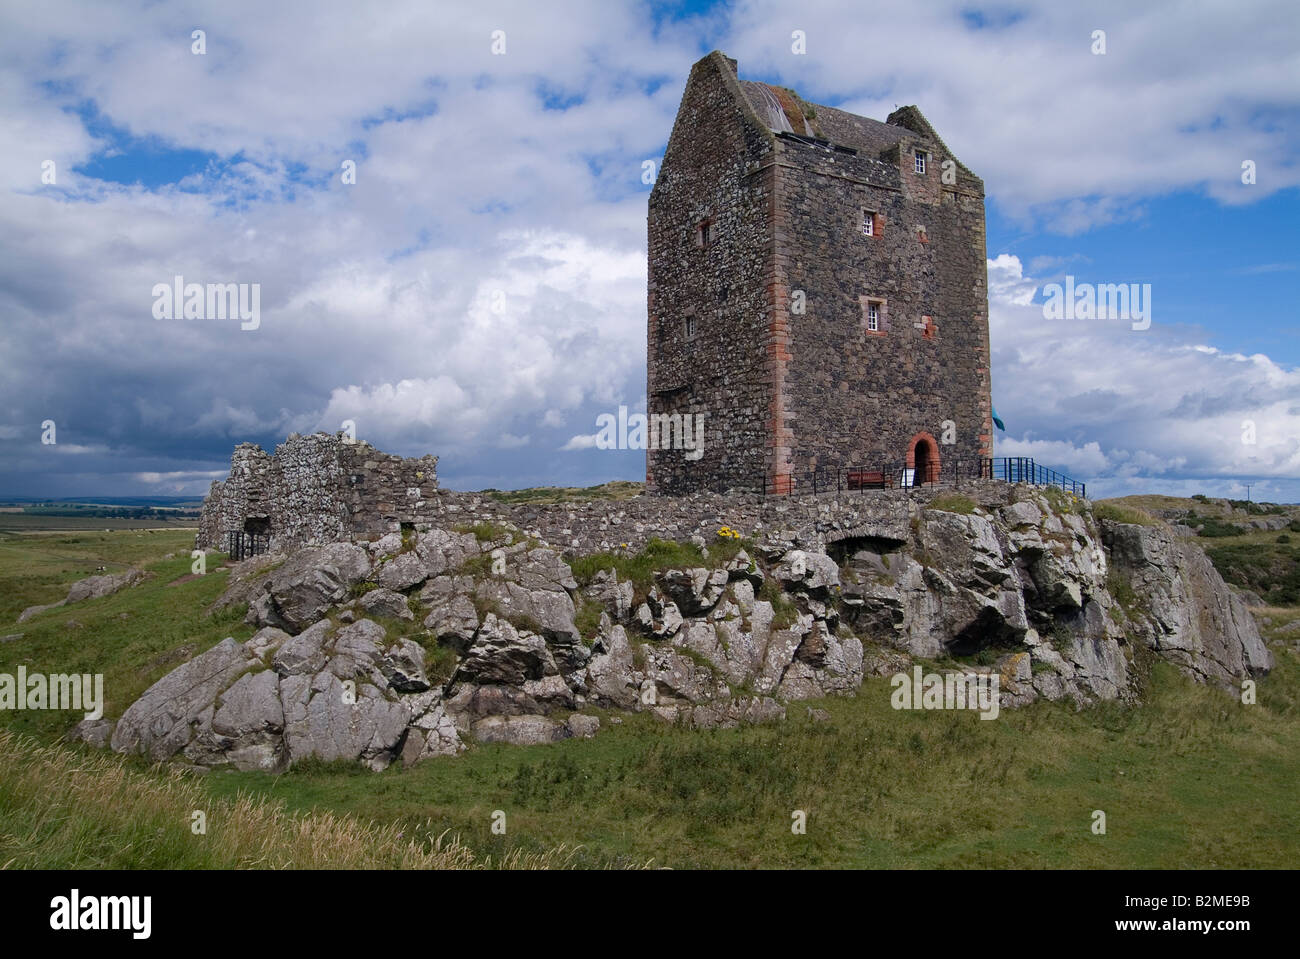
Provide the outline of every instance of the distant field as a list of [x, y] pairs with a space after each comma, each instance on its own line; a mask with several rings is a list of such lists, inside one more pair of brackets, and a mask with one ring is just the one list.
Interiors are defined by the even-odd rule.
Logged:
[[155, 528], [198, 529], [194, 518], [166, 519], [153, 518], [135, 519], [104, 517], [54, 516], [0, 510], [0, 531], [26, 532], [31, 531], [141, 529]]

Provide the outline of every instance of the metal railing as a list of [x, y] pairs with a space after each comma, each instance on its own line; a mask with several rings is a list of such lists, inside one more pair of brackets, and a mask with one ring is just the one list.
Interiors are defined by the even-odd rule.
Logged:
[[999, 479], [1007, 482], [1056, 487], [1081, 497], [1086, 497], [1086, 483], [1078, 481], [1047, 467], [1037, 464], [1033, 458], [1023, 457], [1003, 457], [982, 459], [981, 474], [982, 478], [991, 479]]
[[229, 558], [233, 560], [241, 560], [269, 552], [271, 538], [269, 533], [257, 533], [242, 531], [230, 531], [226, 533]]
[[829, 466], [783, 474], [773, 480], [762, 474], [760, 487], [754, 491], [765, 497], [830, 493], [863, 492], [874, 489], [907, 489], [926, 486], [953, 485], [976, 479], [995, 479], [1008, 482], [1057, 487], [1080, 496], [1086, 496], [1086, 484], [1046, 467], [1036, 464], [1032, 458], [1020, 457], [986, 458], [974, 460], [947, 460], [940, 463], [911, 467], [896, 462], [850, 466]]

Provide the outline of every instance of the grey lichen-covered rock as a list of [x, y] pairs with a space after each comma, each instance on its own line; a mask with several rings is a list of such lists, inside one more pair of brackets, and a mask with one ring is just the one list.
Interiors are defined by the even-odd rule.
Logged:
[[401, 620], [413, 620], [414, 616], [404, 594], [383, 587], [366, 592], [359, 601], [359, 605], [366, 615]]
[[88, 577], [75, 583], [70, 587], [66, 602], [71, 603], [104, 597], [136, 584], [145, 578], [145, 573], [137, 569], [130, 569], [122, 573]]
[[1273, 660], [1244, 601], [1231, 591], [1198, 545], [1178, 540], [1167, 527], [1141, 526], [1102, 521], [1103, 536], [1114, 563], [1128, 579], [1139, 601], [1130, 613], [1132, 627], [1149, 646], [1193, 676], [1223, 686], [1234, 686], [1247, 676], [1261, 676], [1273, 667]]
[[630, 581], [620, 581], [615, 570], [601, 569], [594, 574], [591, 582], [582, 591], [584, 596], [601, 604], [615, 622], [626, 623], [630, 620], [633, 610], [634, 588]]
[[432, 577], [455, 572], [467, 561], [481, 554], [481, 548], [475, 536], [471, 533], [459, 533], [437, 528], [433, 528], [419, 534], [415, 552], [423, 562], [428, 576]]
[[445, 598], [435, 596], [427, 597], [422, 593], [421, 600], [432, 604], [432, 608], [422, 623], [439, 642], [463, 653], [469, 647], [479, 626], [479, 617], [473, 601], [468, 593], [457, 593]]
[[569, 726], [543, 716], [489, 716], [474, 723], [473, 734], [478, 741], [486, 743], [507, 743], [515, 745], [540, 745], [571, 737], [573, 733]]
[[41, 605], [34, 605], [23, 609], [16, 620], [16, 623], [21, 624], [46, 611], [64, 606], [67, 600], [60, 600], [54, 603]]
[[116, 752], [142, 753], [155, 761], [169, 758], [187, 746], [195, 736], [200, 719], [205, 710], [211, 710], [219, 695], [243, 673], [260, 664], [243, 645], [229, 637], [215, 646], [169, 673], [151, 687], [123, 712], [113, 731], [111, 745]]
[[575, 607], [569, 591], [578, 589], [569, 567], [557, 553], [545, 548], [527, 548], [521, 544], [497, 554], [490, 574], [475, 584], [475, 595], [483, 602], [496, 608], [508, 619], [536, 624], [539, 631], [548, 641], [564, 645], [572, 645], [580, 640], [574, 621]]
[[408, 638], [401, 638], [385, 653], [379, 664], [380, 671], [387, 680], [390, 687], [402, 693], [424, 692], [431, 687], [425, 674], [424, 655], [423, 647]]
[[[308, 757], [356, 760], [380, 770], [400, 754], [412, 759], [405, 743], [408, 727], [419, 730], [419, 748], [414, 758], [455, 753], [461, 746], [454, 724], [443, 708], [440, 691], [429, 689], [420, 645], [404, 637], [390, 643], [381, 625], [365, 618], [335, 632], [330, 620], [322, 620], [292, 638], [269, 627], [242, 645], [229, 639], [164, 676], [124, 713], [113, 732], [112, 747], [119, 752], [141, 752], [159, 761], [181, 754], [193, 764], [209, 767], [229, 765], [239, 769], [278, 770]], [[268, 654], [273, 668], [263, 667]]]
[[68, 740], [75, 742], [83, 742], [93, 747], [104, 748], [110, 744], [115, 722], [102, 718], [93, 720], [84, 719], [77, 723], [68, 734]]
[[284, 561], [283, 565], [246, 577], [237, 577], [217, 605], [224, 605], [244, 595], [249, 595], [248, 621], [259, 626], [277, 626], [291, 633], [298, 633], [324, 616], [330, 608], [351, 595], [351, 587], [363, 581], [370, 573], [369, 555], [364, 548], [349, 542], [302, 549]]
[[600, 728], [601, 723], [598, 717], [575, 713], [569, 716], [565, 723], [571, 736], [577, 738], [592, 738]]
[[339, 759], [358, 760], [375, 769], [385, 768], [394, 758], [411, 718], [407, 707], [386, 697], [373, 684], [359, 684], [354, 690], [348, 689], [338, 677], [326, 671], [313, 676], [286, 676], [282, 685], [285, 719], [284, 741], [291, 761], [313, 756], [326, 761]]
[[525, 680], [534, 679], [558, 672], [546, 641], [539, 635], [517, 629], [507, 620], [488, 614], [461, 661], [453, 678], [453, 683], [468, 682], [520, 686]]
[[121, 573], [90, 576], [72, 584], [65, 598], [54, 603], [27, 607], [20, 614], [16, 622], [22, 623], [41, 613], [67, 604], [102, 598], [139, 583], [150, 575], [138, 569], [131, 568]]
[[607, 616], [603, 616], [594, 654], [586, 667], [586, 685], [592, 700], [625, 709], [633, 709], [638, 703], [641, 677], [635, 667], [633, 650], [623, 625], [611, 625]]
[[697, 728], [730, 728], [743, 724], [758, 724], [780, 721], [786, 718], [786, 709], [772, 697], [751, 697], [723, 703], [712, 703], [695, 706], [689, 713], [691, 725]]
[[405, 552], [381, 564], [375, 573], [375, 581], [387, 590], [400, 592], [421, 584], [430, 576], [423, 559], [415, 552]]
[[273, 666], [280, 675], [286, 676], [315, 673], [324, 668], [326, 661], [324, 642], [332, 625], [327, 621], [320, 621], [302, 633], [279, 646], [273, 657]]
[[698, 616], [709, 612], [717, 603], [722, 596], [730, 577], [726, 569], [710, 570], [703, 567], [683, 570], [669, 570], [659, 575], [659, 581], [678, 609], [684, 616]]

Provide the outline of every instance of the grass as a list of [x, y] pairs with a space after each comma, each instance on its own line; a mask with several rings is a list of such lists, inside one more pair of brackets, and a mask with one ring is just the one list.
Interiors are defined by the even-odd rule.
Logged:
[[574, 622], [580, 636], [589, 646], [598, 634], [601, 616], [605, 609], [599, 602], [579, 595]]
[[1080, 502], [1076, 496], [1056, 487], [1049, 486], [1042, 489], [1043, 495], [1052, 511], [1059, 515], [1079, 512]]
[[641, 494], [645, 488], [643, 483], [624, 481], [614, 481], [597, 486], [584, 488], [568, 487], [540, 487], [509, 491], [486, 489], [479, 492], [502, 503], [544, 505], [568, 502], [583, 502], [593, 500], [615, 500], [628, 499]]
[[[648, 860], [673, 867], [1287, 868], [1300, 852], [1294, 784], [1300, 774], [1296, 660], [1289, 653], [1276, 676], [1260, 685], [1260, 704], [1246, 707], [1221, 692], [1192, 684], [1165, 663], [1156, 665], [1147, 705], [1135, 709], [1110, 704], [1079, 711], [1064, 703], [1004, 711], [994, 723], [963, 712], [898, 712], [889, 707], [889, 681], [869, 678], [858, 697], [795, 704], [785, 724], [710, 731], [675, 729], [642, 714], [605, 727], [595, 739], [538, 747], [480, 746], [463, 755], [378, 774], [296, 770], [279, 777], [255, 773], [210, 775], [203, 784], [219, 797], [244, 789], [283, 800], [292, 809], [325, 809], [410, 826], [427, 821], [460, 834], [478, 851], [539, 850], [581, 842], [585, 855], [616, 863]], [[488, 820], [496, 808], [507, 812], [511, 837], [491, 837]], [[1108, 836], [1093, 836], [1089, 829], [1094, 808], [1108, 812]], [[790, 834], [791, 812], [808, 812], [808, 835]], [[805, 705], [821, 706], [832, 715], [827, 724], [808, 721]]]
[[[887, 678], [869, 678], [856, 697], [791, 704], [786, 723], [709, 731], [672, 728], [645, 714], [603, 718], [597, 738], [533, 747], [478, 745], [464, 753], [374, 774], [353, 765], [310, 763], [284, 774], [217, 772], [191, 779], [126, 758], [61, 745], [56, 741], [79, 717], [49, 712], [0, 712], [0, 864], [53, 867], [307, 865], [417, 865], [439, 863], [434, 837], [460, 836], [464, 864], [662, 865], [680, 867], [1286, 868], [1300, 858], [1296, 782], [1300, 780], [1300, 664], [1282, 627], [1300, 616], [1300, 608], [1265, 609], [1279, 667], [1259, 685], [1259, 703], [1250, 707], [1215, 689], [1196, 685], [1163, 662], [1156, 663], [1141, 707], [1038, 703], [984, 722], [970, 712], [894, 712]], [[105, 533], [69, 543], [67, 534], [0, 540], [0, 599], [13, 609], [58, 596], [90, 566], [139, 563], [155, 572], [153, 579], [113, 596], [53, 611], [9, 631], [24, 637], [0, 645], [0, 672], [20, 664], [50, 672], [105, 672], [110, 717], [186, 656], [228, 635], [249, 636], [236, 611], [214, 621], [203, 613], [227, 577], [210, 563], [208, 576], [168, 585], [189, 572], [188, 533]], [[647, 557], [676, 565], [695, 548], [669, 545], [651, 548]], [[208, 835], [196, 838], [188, 829], [195, 808], [208, 812]], [[1108, 835], [1090, 834], [1093, 809], [1108, 813]], [[792, 811], [808, 813], [808, 834], [790, 834]], [[508, 815], [505, 836], [489, 830], [495, 809]], [[811, 722], [805, 706], [823, 707], [831, 720]], [[178, 559], [150, 563], [149, 556], [180, 549]]]
[[971, 498], [958, 494], [941, 494], [929, 502], [927, 509], [969, 515], [975, 511], [977, 505]]
[[[107, 716], [117, 716], [151, 684], [184, 660], [229, 636], [243, 641], [254, 631], [242, 622], [244, 608], [235, 606], [209, 618], [205, 611], [224, 590], [229, 574], [209, 556], [206, 575], [169, 585], [190, 574], [193, 531], [101, 532], [0, 538], [0, 634], [21, 634], [21, 638], [0, 645], [0, 671], [13, 672], [20, 663], [33, 673], [103, 673]], [[134, 564], [154, 574], [145, 582], [102, 599], [67, 605], [41, 614], [20, 625], [13, 623], [22, 607], [63, 597], [70, 582], [93, 573], [97, 564], [116, 572]], [[55, 711], [0, 711], [0, 727], [49, 738], [63, 734], [81, 717]], [[149, 559], [168, 552], [179, 554], [172, 560]]]
[[773, 618], [769, 628], [775, 630], [784, 629], [794, 624], [798, 617], [800, 611], [794, 601], [781, 588], [779, 584], [770, 577], [764, 580], [757, 593], [757, 598], [769, 602], [773, 609]]
[[1280, 606], [1300, 605], [1300, 547], [1289, 543], [1274, 542], [1245, 542], [1208, 547], [1207, 554], [1224, 579], [1231, 584], [1250, 589], [1271, 605]]
[[655, 573], [672, 568], [689, 568], [709, 565], [699, 547], [690, 543], [677, 543], [652, 537], [638, 553], [604, 552], [585, 555], [577, 558], [570, 565], [578, 584], [586, 585], [591, 582], [597, 572], [603, 569], [616, 571], [619, 581], [629, 580], [634, 584], [635, 602], [642, 600], [654, 584]]
[[1144, 526], [1154, 526], [1160, 523], [1154, 516], [1142, 509], [1112, 501], [1099, 501], [1094, 503], [1092, 512], [1095, 519], [1099, 520], [1109, 520], [1120, 523]]
[[[241, 793], [215, 798], [198, 777], [173, 769], [136, 770], [112, 754], [94, 755], [40, 744], [26, 736], [0, 729], [0, 863], [6, 868], [77, 869], [185, 869], [298, 868], [387, 869], [546, 868], [567, 866], [573, 854], [560, 848], [532, 854], [518, 849], [496, 859], [479, 857], [459, 841], [436, 831], [429, 822], [415, 826], [382, 825], [326, 811], [288, 811], [278, 802]], [[202, 831], [195, 832], [196, 813], [202, 814]]]
[[482, 521], [469, 525], [457, 526], [454, 531], [462, 533], [472, 533], [479, 544], [511, 542], [518, 535], [517, 531], [503, 524], [491, 521]]

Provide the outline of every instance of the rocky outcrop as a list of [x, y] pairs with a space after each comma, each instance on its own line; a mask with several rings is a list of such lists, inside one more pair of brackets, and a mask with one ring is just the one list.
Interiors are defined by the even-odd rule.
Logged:
[[1137, 596], [1130, 615], [1130, 627], [1145, 643], [1195, 678], [1225, 686], [1237, 685], [1244, 676], [1260, 676], [1272, 669], [1273, 659], [1243, 598], [1228, 588], [1199, 546], [1179, 539], [1166, 527], [1125, 525], [1103, 520], [1102, 535], [1114, 563]]
[[[242, 645], [229, 638], [163, 677], [123, 713], [112, 732], [111, 748], [160, 760], [181, 757], [197, 766], [279, 770], [305, 758], [357, 760], [379, 770], [407, 751], [417, 758], [453, 753], [462, 747], [441, 706], [441, 691], [431, 690], [424, 673], [423, 649], [406, 638], [390, 642], [382, 625], [363, 619], [342, 628], [325, 619], [294, 636], [273, 627], [264, 628]], [[418, 733], [418, 750], [407, 745], [411, 733]]]
[[600, 721], [583, 710], [647, 711], [663, 721], [703, 728], [782, 720], [789, 702], [857, 692], [866, 676], [894, 676], [920, 658], [953, 670], [1000, 673], [1003, 706], [1066, 698], [1078, 703], [1136, 697], [1134, 654], [1145, 646], [1197, 679], [1229, 686], [1267, 671], [1272, 661], [1242, 601], [1227, 588], [1196, 545], [1180, 541], [1169, 529], [1096, 522], [1084, 505], [1028, 487], [989, 484], [970, 498], [917, 496], [900, 516], [829, 510], [817, 523], [771, 530], [745, 550], [718, 536], [690, 562], [622, 578], [617, 562], [603, 559], [580, 583], [561, 553], [515, 529], [495, 525], [474, 533], [430, 526], [361, 543], [333, 543], [240, 564], [219, 604], [248, 603], [248, 622], [261, 628], [246, 644], [227, 640], [163, 677], [123, 714], [112, 734], [112, 748], [209, 766], [279, 769], [308, 756], [359, 761], [373, 768], [453, 753], [471, 743], [541, 744], [595, 734]]
[[20, 613], [17, 622], [22, 623], [48, 610], [61, 607], [67, 604], [102, 598], [134, 585], [145, 579], [148, 574], [138, 569], [132, 568], [118, 574], [110, 574], [91, 576], [73, 583], [64, 599], [51, 604], [28, 607]]

